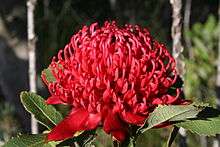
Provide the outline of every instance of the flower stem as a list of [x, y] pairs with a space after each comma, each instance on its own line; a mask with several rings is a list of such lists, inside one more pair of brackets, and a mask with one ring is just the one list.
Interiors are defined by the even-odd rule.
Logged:
[[113, 139], [113, 143], [112, 141], [113, 144], [113, 147], [135, 147], [136, 143], [136, 140], [133, 138], [129, 138], [127, 139], [123, 142], [121, 142], [121, 143], [116, 140]]
[[136, 139], [132, 138], [129, 138], [129, 142], [127, 146], [130, 147], [135, 147], [136, 145]]
[[119, 142], [117, 140], [113, 139], [112, 138], [113, 147], [120, 147]]

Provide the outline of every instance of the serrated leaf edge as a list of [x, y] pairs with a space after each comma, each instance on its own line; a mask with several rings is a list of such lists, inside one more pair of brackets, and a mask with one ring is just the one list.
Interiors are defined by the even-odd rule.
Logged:
[[[35, 93], [24, 91], [23, 92], [22, 91], [20, 95], [21, 101], [23, 105], [27, 111], [35, 116], [35, 114], [34, 114], [29, 110], [28, 109], [26, 106], [24, 101], [23, 100], [23, 95], [26, 94], [27, 94], [28, 97], [28, 94], [36, 94], [36, 96], [38, 96], [43, 99], [43, 98]], [[57, 125], [57, 123], [56, 123], [49, 117], [47, 115], [36, 103], [36, 102], [31, 99], [31, 100], [34, 104], [44, 115], [47, 119], [55, 125]], [[51, 130], [51, 128], [39, 120], [36, 120], [45, 126], [49, 129]], [[57, 111], [53, 106], [49, 106], [53, 109], [55, 109], [55, 111]], [[47, 105], [46, 102], [45, 105]], [[60, 116], [62, 116], [61, 113]]]

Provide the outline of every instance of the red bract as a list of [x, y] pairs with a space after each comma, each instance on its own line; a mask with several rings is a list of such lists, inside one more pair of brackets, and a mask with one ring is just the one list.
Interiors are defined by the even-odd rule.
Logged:
[[[59, 51], [58, 57], [53, 59], [52, 63], [49, 66], [56, 81], [52, 82], [47, 81], [43, 73], [42, 77], [49, 89], [51, 95], [47, 100], [47, 104], [64, 104], [71, 105], [72, 109], [68, 116], [53, 129], [48, 135], [48, 140], [61, 140], [72, 137], [76, 131], [87, 130], [91, 130], [97, 128], [97, 126], [103, 126], [104, 131], [110, 134], [120, 141], [124, 140], [127, 134], [130, 125], [142, 125], [149, 114], [159, 104], [178, 104], [182, 103], [179, 96], [180, 92], [179, 88], [172, 87], [175, 84], [177, 76], [174, 59], [167, 50], [165, 46], [159, 43], [151, 37], [147, 29], [138, 26], [126, 25], [123, 27], [118, 27], [115, 22], [110, 23], [106, 22], [103, 27], [99, 27], [96, 22], [89, 27], [84, 26], [81, 30], [72, 37], [70, 43], [67, 44], [64, 49]], [[175, 94], [170, 94], [168, 90], [171, 88], [175, 90]]]

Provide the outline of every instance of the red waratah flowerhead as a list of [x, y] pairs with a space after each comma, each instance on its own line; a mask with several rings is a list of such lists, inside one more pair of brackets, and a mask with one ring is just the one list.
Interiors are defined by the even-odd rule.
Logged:
[[[79, 32], [72, 36], [70, 43], [67, 44], [64, 49], [59, 51], [58, 57], [53, 59], [52, 63], [49, 66], [56, 81], [52, 82], [47, 81], [43, 73], [42, 78], [48, 87], [51, 95], [47, 100], [47, 104], [66, 104], [72, 106], [69, 115], [52, 130], [48, 135], [48, 140], [61, 140], [72, 137], [75, 132], [83, 130], [91, 130], [103, 125], [104, 131], [110, 134], [120, 141], [124, 140], [130, 125], [142, 125], [149, 114], [159, 104], [178, 104], [183, 103], [179, 96], [181, 89], [173, 87], [178, 75], [176, 71], [174, 58], [169, 53], [164, 45], [159, 43], [151, 37], [147, 29], [138, 26], [126, 25], [122, 27], [117, 26], [115, 22], [105, 22], [101, 28], [96, 22], [89, 27], [85, 26]], [[175, 89], [175, 94], [169, 94], [169, 88]]]

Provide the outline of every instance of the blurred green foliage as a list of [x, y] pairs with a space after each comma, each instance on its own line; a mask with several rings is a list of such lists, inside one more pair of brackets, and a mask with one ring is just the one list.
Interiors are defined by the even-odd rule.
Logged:
[[[218, 34], [220, 33], [220, 29], [216, 17], [212, 15], [210, 15], [207, 20], [203, 23], [198, 22], [193, 25], [191, 29], [187, 32], [184, 33], [185, 37], [189, 37], [192, 43], [191, 48], [186, 49], [185, 52], [186, 56], [185, 61], [185, 66], [186, 72], [185, 70], [184, 88], [185, 94], [187, 99], [190, 99], [194, 101], [201, 101], [210, 103], [212, 106], [216, 107], [216, 90], [215, 92], [216, 84], [216, 80], [217, 70], [216, 68], [218, 56]], [[188, 133], [188, 140], [189, 146], [196, 146], [201, 145], [201, 141], [198, 135], [193, 135], [195, 134]], [[213, 138], [208, 138], [207, 142], [210, 146]]]
[[[190, 99], [194, 99], [195, 98], [199, 101], [203, 101], [210, 102], [215, 105], [213, 98], [217, 97], [216, 96], [215, 89], [216, 73], [217, 75], [216, 66], [216, 65], [218, 53], [218, 35], [219, 31], [218, 22], [214, 16], [210, 15], [205, 23], [196, 23], [194, 24], [189, 32], [186, 32], [186, 34], [190, 39], [192, 42], [192, 47], [186, 50], [190, 55], [191, 53], [191, 57], [185, 58], [186, 69], [184, 88], [186, 97]], [[201, 99], [197, 99], [198, 98], [202, 98]]]

